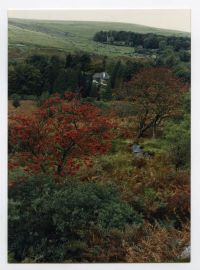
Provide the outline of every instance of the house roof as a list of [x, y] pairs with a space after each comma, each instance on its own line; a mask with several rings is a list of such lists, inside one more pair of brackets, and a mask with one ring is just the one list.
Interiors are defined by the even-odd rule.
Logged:
[[96, 73], [93, 75], [93, 79], [101, 79], [101, 73]]
[[99, 73], [95, 73], [93, 76], [94, 81], [96, 79], [108, 80], [110, 77], [108, 73], [106, 72], [103, 72]]

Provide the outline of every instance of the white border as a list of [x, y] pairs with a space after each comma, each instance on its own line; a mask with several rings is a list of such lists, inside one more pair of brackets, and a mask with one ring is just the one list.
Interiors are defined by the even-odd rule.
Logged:
[[[200, 179], [199, 175], [200, 159], [200, 80], [200, 32], [199, 28], [200, 22], [200, 6], [197, 0], [147, 0], [76, 0], [72, 1], [66, 0], [7, 0], [3, 0], [0, 4], [0, 87], [1, 91], [0, 98], [0, 179], [0, 268], [4, 270], [11, 269], [17, 270], [26, 269], [68, 269], [73, 270], [81, 269], [85, 270], [92, 269], [113, 269], [117, 270], [126, 269], [153, 269], [163, 269], [178, 270], [183, 269], [196, 270], [200, 270], [200, 190]], [[192, 196], [191, 200], [192, 208], [192, 258], [191, 263], [161, 264], [7, 264], [7, 9], [14, 9], [22, 10], [31, 9], [132, 9], [138, 9], [192, 9]]]

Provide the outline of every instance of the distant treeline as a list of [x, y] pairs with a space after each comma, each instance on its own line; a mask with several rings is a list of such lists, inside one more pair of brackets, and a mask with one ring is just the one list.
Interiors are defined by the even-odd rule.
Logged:
[[166, 47], [167, 46], [171, 46], [177, 51], [182, 49], [187, 50], [189, 50], [191, 45], [190, 38], [188, 37], [166, 36], [150, 33], [146, 34], [138, 33], [128, 31], [100, 31], [95, 34], [93, 40], [99, 42], [104, 43], [115, 44], [119, 43], [117, 44], [133, 47], [137, 46], [141, 46], [147, 49], [162, 49]]
[[[185, 82], [190, 83], [190, 52], [186, 50], [182, 50], [176, 51], [168, 47], [163, 50], [159, 50], [155, 59], [148, 58], [144, 59], [131, 58], [125, 59], [112, 59], [104, 56], [96, 57], [87, 53], [78, 53], [72, 54], [70, 53], [61, 58], [57, 55], [47, 56], [36, 54], [30, 55], [22, 61], [10, 61], [8, 69], [8, 92], [10, 99], [14, 95], [18, 95], [22, 99], [27, 99], [39, 97], [45, 93], [50, 94], [57, 92], [62, 93], [69, 91], [78, 93], [84, 98], [91, 97], [99, 100], [110, 99], [114, 96], [119, 96], [123, 88], [124, 82], [128, 82], [130, 80], [139, 72], [144, 68], [151, 67], [165, 67], [171, 69], [176, 76]], [[104, 85], [93, 83], [93, 74], [106, 71], [110, 77]]]
[[111, 61], [107, 68], [106, 58], [102, 57], [98, 62], [90, 55], [86, 53], [80, 53], [74, 54], [68, 53], [65, 58], [61, 58], [56, 55], [50, 57], [35, 54], [28, 57], [22, 62], [10, 62], [8, 72], [8, 90], [9, 98], [16, 94], [20, 96], [23, 99], [28, 99], [32, 96], [38, 97], [47, 92], [50, 94], [57, 92], [62, 93], [69, 91], [80, 93], [82, 97], [89, 97], [100, 98], [100, 85], [93, 85], [93, 75], [97, 72], [107, 71], [110, 75], [110, 79], [107, 83], [107, 91], [111, 91], [108, 88], [114, 88], [118, 85], [119, 81], [125, 81], [130, 80], [131, 77], [142, 69], [147, 64], [146, 62], [130, 61], [123, 62], [119, 61]]

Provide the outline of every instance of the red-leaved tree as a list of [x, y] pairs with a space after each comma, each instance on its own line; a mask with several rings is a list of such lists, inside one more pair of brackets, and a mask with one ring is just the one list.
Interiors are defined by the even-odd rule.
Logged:
[[11, 154], [14, 153], [14, 158], [11, 158], [10, 164], [10, 168], [21, 166], [27, 171], [32, 172], [37, 172], [42, 171], [46, 173], [50, 173], [63, 176], [69, 174], [73, 174], [78, 171], [81, 164], [91, 165], [92, 157], [97, 154], [102, 154], [109, 150], [111, 143], [111, 125], [108, 118], [102, 115], [99, 109], [90, 103], [84, 103], [77, 99], [75, 94], [70, 93], [66, 93], [63, 99], [57, 93], [51, 97], [30, 117], [22, 115], [15, 115], [10, 119], [9, 130], [9, 142]]
[[132, 100], [135, 107], [137, 111], [138, 131], [138, 137], [142, 137], [148, 129], [152, 129], [154, 137], [156, 133], [156, 129], [166, 118], [173, 117], [179, 113], [182, 101], [182, 95], [187, 90], [186, 86], [177, 78], [173, 75], [172, 71], [166, 68], [145, 68], [134, 77], [132, 79], [127, 85], [127, 87], [129, 90], [129, 100]]

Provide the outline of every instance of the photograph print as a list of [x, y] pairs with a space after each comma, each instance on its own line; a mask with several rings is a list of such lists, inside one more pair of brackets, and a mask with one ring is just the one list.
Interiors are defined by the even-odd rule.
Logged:
[[190, 10], [143, 9], [139, 10], [8, 10], [8, 263], [181, 263], [190, 262], [190, 102], [191, 55]]

